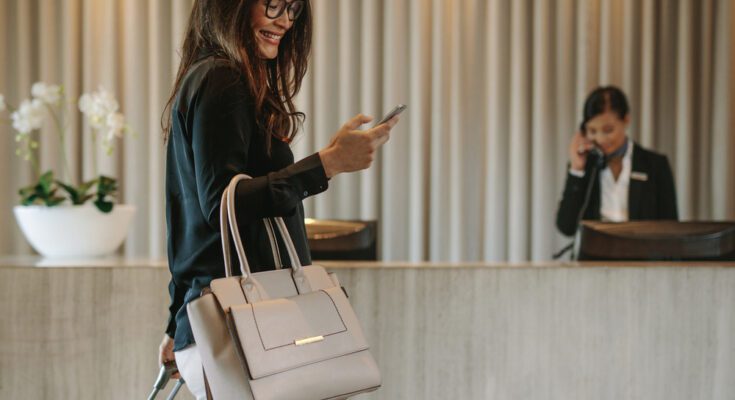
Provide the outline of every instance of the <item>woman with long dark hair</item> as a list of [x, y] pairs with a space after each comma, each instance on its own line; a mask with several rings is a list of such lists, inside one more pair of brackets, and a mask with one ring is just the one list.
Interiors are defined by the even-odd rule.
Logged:
[[376, 151], [388, 140], [391, 128], [399, 121], [397, 117], [374, 128], [362, 131], [357, 129], [372, 119], [360, 114], [345, 123], [326, 148], [295, 163], [290, 146], [305, 116], [296, 110], [293, 101], [300, 88], [307, 69], [312, 33], [312, 12], [309, 0], [196, 0], [191, 13], [178, 72], [162, 121], [164, 136], [167, 143], [166, 198], [169, 267], [172, 275], [169, 288], [171, 298], [169, 322], [160, 349], [159, 363], [175, 361], [189, 388], [199, 398], [205, 398], [201, 363], [192, 334], [185, 306], [213, 279], [224, 276], [219, 219], [220, 197], [233, 176], [243, 173], [254, 178], [240, 183], [236, 191], [239, 207], [236, 214], [252, 271], [275, 268], [277, 256], [287, 264], [286, 248], [280, 248], [283, 257], [272, 252], [262, 218], [283, 216], [303, 265], [311, 262], [304, 224], [302, 199], [326, 191], [330, 177], [370, 167]]
[[570, 236], [576, 233], [579, 215], [587, 199], [587, 205], [581, 219], [620, 222], [631, 220], [678, 220], [678, 214], [674, 179], [666, 156], [650, 151], [633, 142], [626, 134], [631, 118], [629, 105], [625, 94], [615, 86], [599, 87], [588, 96], [583, 109], [583, 122], [571, 142], [569, 149], [569, 169], [563, 196], [558, 209], [556, 226], [564, 234]]

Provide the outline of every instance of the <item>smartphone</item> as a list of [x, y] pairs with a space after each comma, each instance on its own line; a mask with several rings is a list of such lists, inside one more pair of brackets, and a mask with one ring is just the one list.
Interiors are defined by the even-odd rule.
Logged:
[[403, 104], [399, 104], [388, 113], [377, 123], [373, 126], [377, 126], [381, 124], [385, 123], [395, 116], [398, 115], [404, 111], [407, 107], [407, 106]]

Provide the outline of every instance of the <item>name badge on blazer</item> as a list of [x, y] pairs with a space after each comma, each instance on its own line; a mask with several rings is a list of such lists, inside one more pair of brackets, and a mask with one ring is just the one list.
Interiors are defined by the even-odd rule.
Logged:
[[638, 172], [632, 171], [630, 176], [631, 180], [635, 180], [645, 182], [648, 180], [648, 174], [643, 172]]

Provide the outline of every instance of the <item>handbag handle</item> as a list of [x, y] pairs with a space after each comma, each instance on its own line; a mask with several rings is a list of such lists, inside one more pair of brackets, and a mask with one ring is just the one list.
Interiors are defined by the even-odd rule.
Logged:
[[[227, 192], [227, 188], [225, 188], [220, 205], [220, 230], [222, 241], [226, 277], [232, 277], [231, 252], [229, 240], [229, 221], [227, 215], [227, 208], [226, 204]], [[283, 267], [274, 232], [272, 222], [267, 217], [261, 221], [263, 221], [271, 246], [275, 268], [278, 269], [282, 269]]]
[[[227, 277], [232, 276], [232, 271], [229, 254], [229, 237], [227, 233], [227, 226], [232, 235], [236, 250], [240, 266], [241, 275], [251, 281], [251, 270], [245, 252], [238, 226], [236, 216], [236, 209], [235, 205], [237, 184], [242, 180], [252, 178], [244, 174], [237, 174], [230, 182], [228, 186], [223, 193], [220, 205], [220, 228], [222, 236], [223, 250], [225, 257], [225, 272]], [[291, 263], [294, 278], [303, 278], [304, 273], [294, 244], [291, 238], [284, 221], [280, 216], [273, 219], [286, 247]], [[275, 243], [271, 242], [272, 249]], [[275, 251], [279, 251], [276, 246]]]

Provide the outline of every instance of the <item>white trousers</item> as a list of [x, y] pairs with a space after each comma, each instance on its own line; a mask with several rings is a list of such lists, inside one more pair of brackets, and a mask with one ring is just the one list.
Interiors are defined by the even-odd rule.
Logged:
[[207, 400], [204, 381], [203, 370], [201, 358], [196, 345], [194, 344], [174, 353], [178, 369], [185, 382], [188, 389], [197, 400]]

